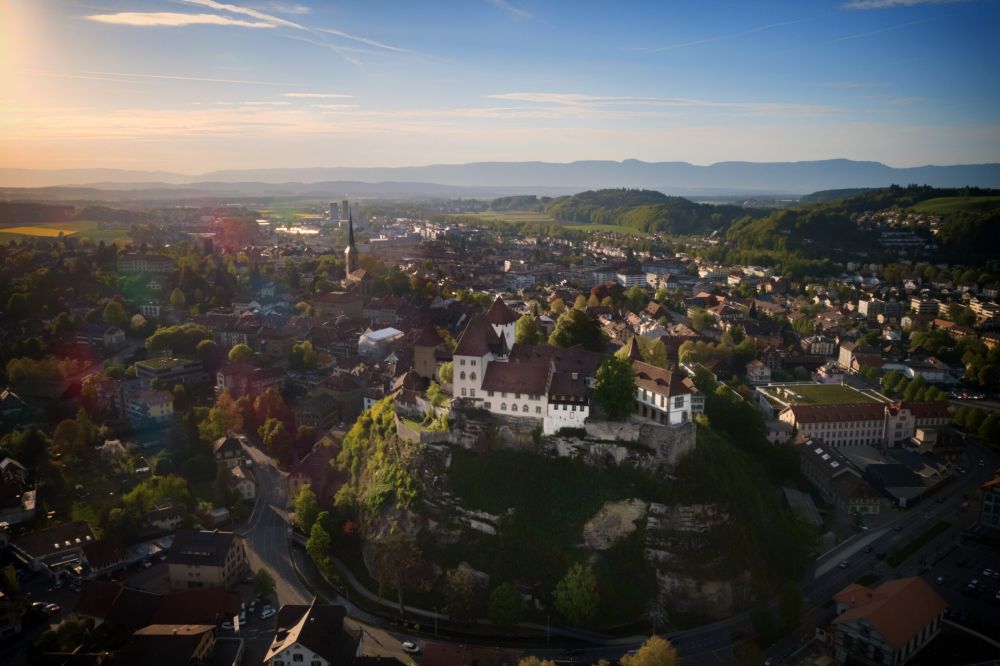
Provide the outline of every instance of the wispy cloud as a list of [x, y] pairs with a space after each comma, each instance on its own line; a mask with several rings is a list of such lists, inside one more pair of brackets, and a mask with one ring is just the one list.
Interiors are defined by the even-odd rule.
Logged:
[[352, 98], [353, 95], [341, 93], [300, 92], [291, 92], [287, 93], [283, 93], [282, 97], [297, 98], [322, 99], [343, 99]]
[[832, 82], [827, 82], [820, 84], [824, 87], [839, 89], [863, 89], [879, 87], [880, 84], [872, 82], [842, 81], [836, 81]]
[[933, 5], [954, 4], [968, 1], [966, 0], [853, 0], [842, 4], [843, 9], [856, 10], [885, 9], [899, 7], [909, 7], [921, 5]]
[[822, 16], [814, 16], [810, 17], [773, 23], [759, 26], [738, 32], [719, 35], [691, 41], [678, 43], [657, 47], [636, 47], [631, 50], [642, 51], [655, 53], [712, 43], [752, 34], [784, 26], [797, 24], [818, 19]]
[[506, 0], [490, 0], [491, 3], [497, 7], [502, 9], [511, 14], [520, 18], [532, 18], [532, 14], [524, 9], [515, 6], [511, 4]]
[[876, 35], [927, 22], [927, 20], [915, 20], [875, 30], [848, 35], [831, 40], [833, 42], [838, 42], [862, 38]]
[[183, 81], [248, 85], [276, 86], [281, 87], [304, 87], [303, 83], [242, 79], [234, 79], [146, 73], [94, 71], [70, 72], [55, 72], [31, 69], [27, 71], [34, 75], [58, 78], [67, 78], [91, 80], [99, 80], [123, 83], [135, 83], [139, 81], [172, 80]]
[[[359, 43], [378, 49], [392, 52], [413, 54], [413, 52], [377, 40], [331, 28], [308, 26], [252, 7], [209, 0], [177, 0], [186, 4], [222, 12], [218, 14], [189, 14], [173, 12], [121, 12], [113, 14], [98, 14], [86, 16], [88, 20], [111, 24], [148, 27], [178, 27], [194, 25], [210, 25], [252, 28], [280, 28], [294, 32], [295, 36], [289, 33], [285, 35], [306, 43], [332, 50], [352, 64], [361, 65], [361, 61], [354, 55], [356, 51], [346, 46], [332, 42], [329, 38], [334, 37]], [[292, 14], [306, 13], [297, 9], [309, 9], [295, 3], [286, 7], [283, 3], [267, 3], [269, 7], [274, 5], [273, 11], [285, 11]]]
[[299, 15], [310, 14], [311, 8], [305, 5], [293, 2], [284, 2], [276, 0], [272, 0], [268, 2], [256, 2], [252, 4], [253, 7], [265, 9], [282, 14]]
[[309, 107], [329, 111], [341, 111], [346, 110], [353, 109], [357, 108], [357, 105], [351, 104], [314, 104]]
[[688, 98], [670, 98], [619, 96], [599, 96], [571, 93], [533, 92], [513, 92], [488, 95], [487, 98], [568, 107], [644, 106], [670, 108], [699, 108], [762, 113], [787, 114], [806, 114], [829, 113], [837, 111], [835, 106], [774, 102], [746, 102], [718, 101]]
[[232, 26], [248, 28], [271, 28], [275, 27], [272, 23], [239, 19], [213, 14], [192, 14], [172, 12], [120, 12], [111, 14], [98, 14], [86, 16], [86, 20], [108, 24], [142, 27], [182, 27], [196, 25]]

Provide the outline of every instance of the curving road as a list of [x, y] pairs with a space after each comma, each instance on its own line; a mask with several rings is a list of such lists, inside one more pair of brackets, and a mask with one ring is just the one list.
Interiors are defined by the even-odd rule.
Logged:
[[263, 566], [269, 570], [276, 582], [275, 590], [279, 606], [287, 604], [308, 604], [312, 597], [299, 580], [289, 557], [287, 540], [290, 529], [287, 510], [288, 504], [287, 475], [276, 468], [272, 460], [261, 450], [244, 443], [244, 449], [253, 462], [253, 473], [257, 481], [258, 496], [249, 520], [245, 535], [250, 563], [254, 572]]

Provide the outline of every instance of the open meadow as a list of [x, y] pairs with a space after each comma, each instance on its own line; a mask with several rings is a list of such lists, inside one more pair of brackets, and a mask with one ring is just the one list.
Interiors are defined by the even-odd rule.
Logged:
[[55, 238], [62, 236], [72, 236], [91, 239], [96, 242], [102, 240], [106, 242], [121, 241], [128, 242], [128, 231], [120, 227], [101, 228], [98, 221], [80, 220], [68, 222], [47, 222], [30, 225], [16, 225], [0, 227], [0, 242], [6, 242], [10, 240], [19, 240], [30, 237]]

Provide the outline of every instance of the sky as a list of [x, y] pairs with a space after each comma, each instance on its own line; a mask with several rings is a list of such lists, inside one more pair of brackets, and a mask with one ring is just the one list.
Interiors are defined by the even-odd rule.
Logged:
[[763, 162], [841, 158], [880, 161], [893, 166], [1000, 162], [999, 0], [678, 0], [601, 2], [541, 0], [323, 0], [0, 0], [0, 168], [124, 168], [197, 174], [220, 169], [333, 166], [396, 166], [495, 161], [646, 160], [705, 164], [733, 160]]

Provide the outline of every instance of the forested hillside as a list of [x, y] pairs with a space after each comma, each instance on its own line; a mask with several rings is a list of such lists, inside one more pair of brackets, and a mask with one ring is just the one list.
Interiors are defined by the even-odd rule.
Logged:
[[650, 233], [663, 232], [681, 235], [709, 233], [716, 230], [722, 231], [735, 219], [749, 215], [763, 215], [761, 211], [750, 211], [739, 206], [700, 204], [681, 197], [674, 197], [650, 190], [632, 190], [623, 188], [590, 191], [554, 199], [546, 206], [545, 212], [555, 219], [580, 224], [596, 224], [619, 225]]

